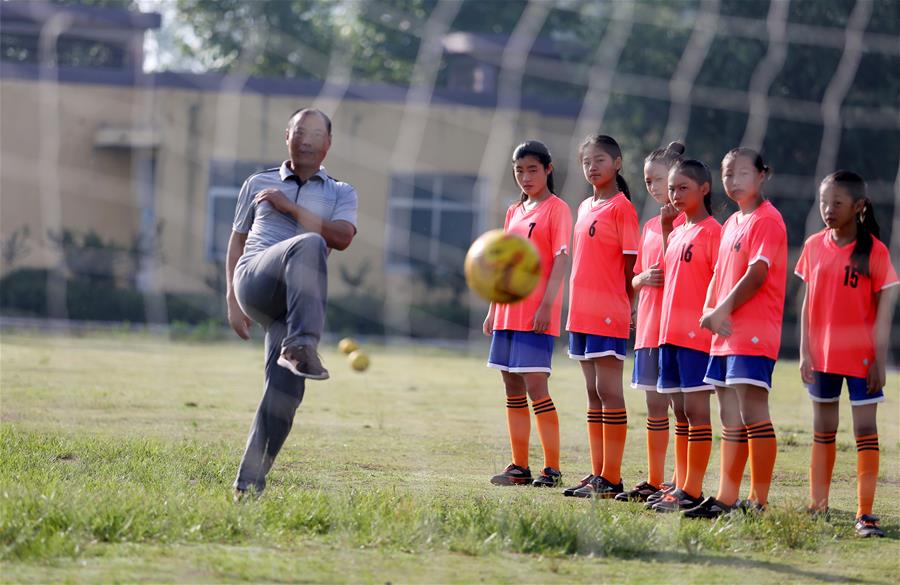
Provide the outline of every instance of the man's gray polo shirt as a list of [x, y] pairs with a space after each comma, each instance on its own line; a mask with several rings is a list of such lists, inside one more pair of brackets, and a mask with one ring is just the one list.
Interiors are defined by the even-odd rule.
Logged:
[[341, 220], [348, 222], [357, 228], [357, 194], [353, 186], [330, 177], [323, 166], [302, 185], [285, 160], [279, 168], [266, 170], [251, 176], [244, 182], [237, 201], [233, 229], [237, 233], [248, 234], [243, 254], [240, 259], [240, 264], [275, 244], [309, 231], [296, 222], [294, 218], [280, 212], [267, 202], [257, 206], [254, 200], [256, 194], [266, 188], [280, 189], [289, 199], [318, 216], [332, 221]]

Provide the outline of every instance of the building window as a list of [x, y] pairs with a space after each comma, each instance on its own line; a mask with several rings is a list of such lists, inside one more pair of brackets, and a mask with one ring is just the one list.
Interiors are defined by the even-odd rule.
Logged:
[[482, 206], [477, 177], [469, 175], [441, 174], [416, 174], [412, 175], [396, 175], [392, 178], [389, 202], [387, 232], [387, 268], [394, 271], [420, 271], [446, 268], [460, 269], [467, 250], [478, 227], [479, 210]]
[[207, 209], [206, 252], [208, 260], [225, 262], [228, 242], [231, 234], [237, 200], [243, 182], [253, 174], [277, 165], [268, 163], [241, 161], [210, 161], [210, 176], [207, 200]]

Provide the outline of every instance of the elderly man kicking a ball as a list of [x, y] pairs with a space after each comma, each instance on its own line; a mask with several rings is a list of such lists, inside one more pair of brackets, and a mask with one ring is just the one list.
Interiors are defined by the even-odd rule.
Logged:
[[265, 328], [265, 380], [264, 393], [253, 422], [234, 486], [236, 500], [250, 492], [262, 493], [266, 484], [266, 476], [291, 429], [295, 412], [303, 398], [306, 379], [325, 380], [330, 376], [318, 356], [317, 347], [324, 325], [327, 290], [327, 259], [330, 249], [346, 250], [356, 233], [357, 215], [357, 193], [352, 186], [329, 176], [321, 165], [331, 145], [331, 121], [322, 111], [302, 108], [291, 116], [284, 134], [290, 158], [279, 167], [250, 176], [244, 183], [238, 198], [226, 262], [228, 321], [241, 339], [248, 339], [251, 319]]

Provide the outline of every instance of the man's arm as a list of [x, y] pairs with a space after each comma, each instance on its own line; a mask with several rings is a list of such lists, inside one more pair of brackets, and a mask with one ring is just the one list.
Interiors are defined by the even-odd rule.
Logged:
[[226, 294], [228, 317], [229, 324], [239, 337], [246, 340], [250, 338], [249, 330], [252, 323], [251, 319], [244, 314], [236, 298], [233, 281], [235, 266], [242, 255], [247, 238], [247, 234], [232, 231], [228, 245], [226, 259]]
[[291, 214], [297, 222], [309, 231], [319, 233], [324, 239], [329, 248], [340, 250], [345, 250], [350, 244], [356, 233], [356, 228], [349, 222], [342, 220], [335, 221], [324, 219], [299, 205], [294, 205]]
[[331, 220], [325, 219], [295, 203], [286, 197], [282, 191], [272, 188], [262, 190], [256, 194], [254, 202], [258, 205], [263, 202], [268, 202], [280, 212], [291, 216], [308, 231], [320, 234], [330, 249], [344, 250], [349, 246], [356, 233], [356, 229], [350, 222], [343, 220]]

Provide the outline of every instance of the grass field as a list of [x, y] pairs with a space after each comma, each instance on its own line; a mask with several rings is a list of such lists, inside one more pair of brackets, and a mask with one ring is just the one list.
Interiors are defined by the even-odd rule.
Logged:
[[[806, 504], [808, 459], [811, 440], [810, 407], [792, 362], [778, 363], [772, 413], [780, 444], [770, 509], [766, 514], [703, 522], [645, 512], [639, 505], [573, 500], [554, 491], [492, 487], [486, 479], [508, 463], [503, 394], [498, 374], [483, 367], [484, 356], [414, 346], [371, 348], [374, 366], [364, 375], [353, 373], [332, 349], [322, 348], [333, 379], [309, 385], [292, 433], [271, 474], [268, 492], [259, 500], [233, 505], [230, 488], [261, 389], [261, 345], [172, 343], [157, 337], [122, 333], [74, 337], [5, 333], [0, 341], [2, 428], [0, 435], [0, 556], [3, 582], [527, 582], [566, 581], [704, 583], [813, 582], [894, 583], [900, 570], [900, 474], [898, 468], [898, 376], [889, 377], [888, 399], [878, 412], [883, 462], [875, 509], [889, 537], [862, 542], [851, 531], [855, 504], [855, 452], [846, 401], [839, 436], [831, 519], [812, 520], [799, 510]], [[550, 387], [560, 415], [565, 482], [576, 481], [589, 470], [585, 432], [583, 387], [579, 367], [558, 355]], [[628, 390], [629, 434], [623, 474], [627, 485], [642, 479], [645, 468], [643, 396]], [[714, 492], [717, 484], [718, 437], [704, 488]], [[536, 433], [532, 437], [532, 468], [541, 466]]]

